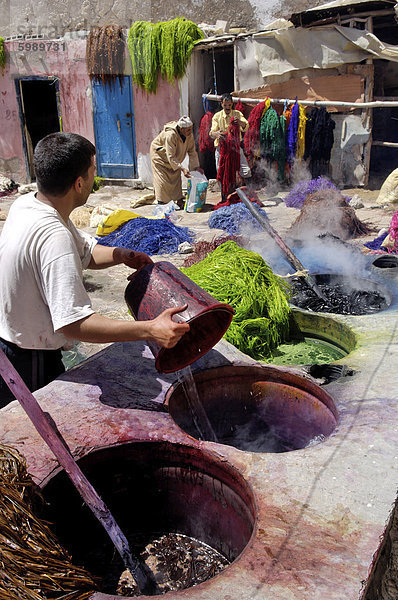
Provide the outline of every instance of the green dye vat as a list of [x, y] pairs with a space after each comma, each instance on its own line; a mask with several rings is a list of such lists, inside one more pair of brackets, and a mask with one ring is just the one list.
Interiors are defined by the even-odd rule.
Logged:
[[305, 338], [303, 340], [279, 345], [276, 350], [274, 350], [271, 358], [266, 362], [278, 365], [297, 365], [320, 364], [326, 364], [334, 362], [346, 356], [346, 352], [331, 343], [321, 340], [313, 338]]

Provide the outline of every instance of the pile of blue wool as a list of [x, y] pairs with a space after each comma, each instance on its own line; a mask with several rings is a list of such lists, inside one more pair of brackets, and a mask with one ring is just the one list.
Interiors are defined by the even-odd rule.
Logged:
[[[222, 207], [212, 212], [208, 220], [208, 226], [211, 228], [222, 229], [232, 235], [238, 235], [245, 232], [249, 228], [254, 231], [262, 231], [263, 229], [259, 223], [244, 204], [240, 203]], [[264, 216], [267, 216], [264, 210], [257, 208]]]
[[105, 246], [112, 246], [122, 247], [137, 251], [143, 252], [149, 255], [160, 254], [171, 254], [178, 251], [178, 247], [181, 243], [186, 241], [191, 243], [195, 235], [186, 227], [182, 228], [175, 225], [166, 218], [160, 219], [149, 219], [142, 217], [137, 217], [129, 221], [116, 230], [105, 236], [97, 237], [98, 243]]
[[[285, 199], [285, 203], [287, 207], [301, 208], [307, 196], [321, 190], [331, 189], [339, 191], [337, 187], [326, 177], [319, 176], [318, 178], [309, 180], [304, 180], [297, 183], [292, 189], [289, 194]], [[351, 199], [350, 197], [344, 196], [345, 200], [349, 203]]]

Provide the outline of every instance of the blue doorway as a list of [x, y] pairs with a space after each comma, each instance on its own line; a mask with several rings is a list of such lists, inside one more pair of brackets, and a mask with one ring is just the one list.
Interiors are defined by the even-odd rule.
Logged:
[[108, 84], [92, 80], [94, 126], [97, 156], [97, 172], [100, 177], [119, 179], [136, 178], [136, 162], [133, 104], [131, 80], [130, 76], [124, 76], [120, 84], [118, 79]]

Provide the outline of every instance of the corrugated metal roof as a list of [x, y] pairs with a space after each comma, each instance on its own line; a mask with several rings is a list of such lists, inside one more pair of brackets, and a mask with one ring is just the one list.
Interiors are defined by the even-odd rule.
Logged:
[[334, 0], [331, 2], [320, 5], [298, 13], [293, 13], [290, 19], [296, 26], [301, 25], [307, 25], [314, 21], [335, 16], [338, 14], [342, 15], [355, 14], [355, 12], [371, 11], [389, 8], [393, 9], [396, 3], [396, 0], [370, 0], [366, 1], [362, 0]]

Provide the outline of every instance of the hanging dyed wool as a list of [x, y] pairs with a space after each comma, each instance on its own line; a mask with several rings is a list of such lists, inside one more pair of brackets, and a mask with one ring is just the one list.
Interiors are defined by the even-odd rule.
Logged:
[[154, 24], [143, 21], [136, 21], [129, 30], [128, 39], [128, 46], [132, 63], [132, 73], [133, 81], [149, 93], [156, 93], [159, 75], [170, 82], [184, 76], [191, 53], [195, 43], [205, 36], [196, 24], [181, 17], [171, 20]]
[[6, 63], [6, 59], [4, 42], [4, 38], [2, 37], [0, 37], [0, 66], [3, 71], [4, 68]]
[[128, 249], [144, 252], [149, 255], [160, 254], [171, 254], [178, 251], [178, 247], [181, 243], [186, 241], [191, 243], [193, 239], [193, 233], [187, 228], [178, 227], [167, 219], [147, 219], [143, 217], [138, 217], [129, 221], [118, 229], [105, 236], [98, 237], [98, 243], [105, 246], [130, 248]]
[[[264, 231], [261, 225], [244, 204], [240, 203], [222, 207], [211, 213], [208, 220], [208, 227], [216, 229], [223, 229], [231, 235], [239, 235], [245, 233], [259, 231]], [[264, 210], [260, 209], [258, 210], [265, 216], [267, 216]]]
[[87, 600], [92, 597], [97, 586], [92, 576], [81, 567], [73, 565], [71, 558], [63, 548], [46, 522], [37, 516], [36, 509], [44, 503], [27, 469], [25, 458], [14, 449], [0, 444], [0, 554], [1, 558], [0, 599], [5, 600], [54, 600], [58, 599], [73, 600]]
[[297, 138], [299, 123], [299, 105], [297, 99], [292, 108], [290, 121], [287, 132], [287, 160], [290, 166], [293, 164], [297, 149]]
[[260, 131], [261, 156], [271, 163], [271, 164], [276, 161], [278, 166], [278, 178], [282, 183], [284, 180], [285, 158], [285, 122], [284, 118], [281, 120], [275, 110], [271, 106], [264, 114], [261, 120]]
[[302, 159], [304, 155], [305, 149], [305, 137], [306, 125], [307, 119], [305, 111], [305, 107], [299, 104], [299, 121], [297, 135], [297, 140], [296, 159]]
[[288, 338], [290, 309], [288, 302], [290, 295], [290, 287], [283, 280], [276, 276], [260, 255], [239, 247], [232, 240], [221, 245], [202, 261], [181, 270], [189, 277], [219, 301], [229, 303], [234, 309], [235, 313], [231, 324], [224, 337], [243, 352], [258, 360], [264, 360], [270, 355], [270, 351]]
[[249, 161], [260, 157], [260, 130], [261, 120], [265, 107], [265, 100], [256, 105], [252, 110], [248, 118], [249, 126], [244, 137], [244, 143], [245, 153]]
[[231, 120], [226, 139], [219, 139], [220, 154], [219, 165], [217, 176], [217, 180], [221, 182], [222, 192], [226, 197], [230, 191], [236, 187], [236, 176], [240, 169], [240, 123]]
[[242, 113], [243, 116], [246, 117], [246, 105], [242, 103], [240, 99], [239, 99], [236, 104], [234, 108]]
[[215, 150], [213, 137], [212, 139], [209, 134], [211, 127], [213, 115], [212, 111], [207, 111], [202, 117], [200, 121], [199, 128], [199, 140], [198, 144], [199, 148], [199, 151], [203, 153], [208, 152], [214, 152]]
[[334, 140], [334, 136], [333, 131], [335, 127], [335, 123], [330, 116], [324, 107], [318, 108], [314, 107], [310, 112], [307, 121], [306, 130], [304, 159], [310, 159], [310, 168], [312, 177], [315, 178], [321, 175], [327, 175], [329, 171], [329, 163]]
[[122, 86], [124, 71], [124, 66], [125, 44], [122, 28], [118, 25], [109, 25], [101, 27], [92, 27], [87, 38], [86, 51], [86, 60], [88, 72], [90, 79], [104, 84], [111, 85], [118, 77], [120, 86]]

